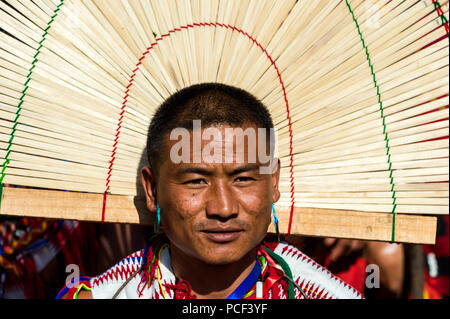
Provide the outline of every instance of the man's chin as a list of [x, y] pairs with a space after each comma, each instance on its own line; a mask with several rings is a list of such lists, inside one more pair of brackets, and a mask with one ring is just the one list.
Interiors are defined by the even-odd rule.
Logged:
[[241, 258], [236, 258], [236, 256], [231, 256], [227, 254], [219, 254], [221, 255], [209, 256], [202, 256], [202, 261], [209, 265], [222, 266], [229, 265], [240, 261]]
[[203, 262], [213, 265], [225, 265], [234, 263], [239, 261], [250, 252], [251, 248], [246, 245], [241, 243], [238, 241], [234, 242], [219, 244], [213, 242], [207, 243], [203, 246], [201, 251], [199, 255]]

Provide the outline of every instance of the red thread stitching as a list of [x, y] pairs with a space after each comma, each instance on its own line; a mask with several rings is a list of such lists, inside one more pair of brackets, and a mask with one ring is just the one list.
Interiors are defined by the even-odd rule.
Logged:
[[118, 266], [114, 269], [111, 269], [106, 272], [98, 277], [93, 279], [92, 283], [97, 286], [101, 283], [102, 284], [106, 281], [115, 279], [118, 280], [119, 276], [120, 276], [122, 280], [125, 279], [125, 280], [137, 270], [137, 266], [127, 264], [126, 266], [124, 265]]

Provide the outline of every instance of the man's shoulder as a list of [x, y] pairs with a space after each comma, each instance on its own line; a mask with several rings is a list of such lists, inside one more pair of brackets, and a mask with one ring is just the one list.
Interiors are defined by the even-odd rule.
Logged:
[[76, 297], [77, 298], [74, 298], [74, 295], [69, 292], [66, 293], [57, 299], [92, 299], [93, 299], [93, 297], [91, 291], [83, 290], [84, 291], [79, 291]]
[[74, 278], [70, 281], [65, 284], [56, 297], [56, 299], [92, 299], [91, 288], [91, 277], [77, 277], [79, 278]]
[[140, 250], [124, 258], [117, 263], [106, 271], [100, 275], [91, 279], [92, 286], [94, 286], [110, 282], [119, 281], [124, 281], [128, 279], [132, 274], [138, 270], [142, 263], [143, 259], [143, 250]]
[[312, 298], [334, 298], [345, 299], [362, 298], [361, 293], [346, 283], [309, 257], [294, 246], [284, 242], [272, 244], [269, 246], [273, 251], [284, 259], [291, 270], [294, 281]]
[[80, 277], [75, 280], [75, 284], [65, 285], [56, 298], [59, 299], [94, 299], [98, 298], [103, 299], [107, 299], [112, 298], [115, 291], [140, 269], [143, 259], [144, 250], [140, 250], [129, 255], [121, 260], [113, 266], [103, 273], [95, 277]]

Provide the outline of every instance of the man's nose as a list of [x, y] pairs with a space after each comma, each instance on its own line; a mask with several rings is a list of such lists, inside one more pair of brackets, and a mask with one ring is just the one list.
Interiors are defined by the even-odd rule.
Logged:
[[237, 201], [234, 199], [232, 191], [229, 186], [224, 183], [220, 182], [215, 184], [210, 188], [210, 192], [206, 207], [206, 214], [209, 216], [216, 216], [225, 219], [231, 218], [237, 215], [239, 207]]

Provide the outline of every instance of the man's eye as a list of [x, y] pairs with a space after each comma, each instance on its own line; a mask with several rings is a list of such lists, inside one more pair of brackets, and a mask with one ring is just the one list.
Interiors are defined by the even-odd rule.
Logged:
[[237, 182], [245, 182], [254, 181], [255, 179], [250, 177], [242, 176], [240, 177], [238, 177], [234, 180]]
[[195, 180], [190, 180], [183, 183], [184, 184], [199, 185], [206, 184], [206, 181], [203, 179], [193, 179]]

